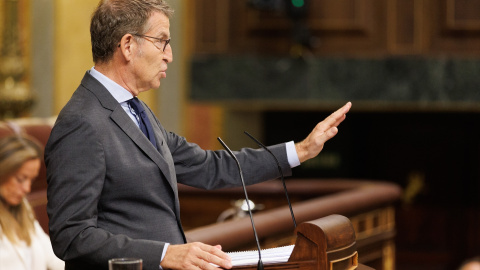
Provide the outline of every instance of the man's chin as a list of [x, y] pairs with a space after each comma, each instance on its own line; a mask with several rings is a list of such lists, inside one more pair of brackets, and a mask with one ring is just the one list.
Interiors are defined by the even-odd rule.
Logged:
[[153, 85], [153, 89], [157, 89], [160, 88], [161, 83], [160, 79], [155, 83]]

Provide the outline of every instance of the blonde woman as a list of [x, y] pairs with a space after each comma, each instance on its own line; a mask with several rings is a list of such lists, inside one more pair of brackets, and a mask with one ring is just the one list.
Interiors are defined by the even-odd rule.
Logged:
[[0, 139], [0, 270], [6, 269], [10, 270], [14, 269], [37, 270], [51, 270], [64, 269], [64, 262], [59, 259], [54, 255], [48, 235], [46, 235], [35, 218], [32, 210], [25, 196], [30, 192], [31, 184], [38, 175], [41, 163], [42, 152], [40, 146], [31, 140], [18, 136], [11, 136]]

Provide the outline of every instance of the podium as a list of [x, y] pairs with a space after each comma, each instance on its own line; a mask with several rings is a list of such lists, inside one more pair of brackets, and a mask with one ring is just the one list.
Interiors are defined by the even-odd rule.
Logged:
[[[374, 270], [371, 268], [358, 263], [358, 254], [356, 250], [356, 240], [355, 231], [349, 219], [340, 215], [331, 215], [326, 217], [300, 224], [295, 231], [297, 236], [294, 248], [288, 262], [273, 264], [264, 264], [264, 269], [275, 270], [297, 269], [304, 270]], [[239, 266], [231, 268], [237, 270], [256, 270], [258, 265], [251, 265], [247, 266]]]

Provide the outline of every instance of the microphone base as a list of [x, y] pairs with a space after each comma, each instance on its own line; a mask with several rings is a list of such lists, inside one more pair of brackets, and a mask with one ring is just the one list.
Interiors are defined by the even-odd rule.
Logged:
[[262, 260], [260, 260], [258, 261], [257, 270], [264, 270], [264, 268]]

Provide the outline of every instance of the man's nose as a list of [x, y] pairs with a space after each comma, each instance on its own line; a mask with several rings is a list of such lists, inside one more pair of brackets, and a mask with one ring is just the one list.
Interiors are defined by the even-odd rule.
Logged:
[[173, 52], [172, 48], [170, 44], [168, 44], [165, 49], [164, 54], [164, 59], [167, 63], [171, 63], [173, 60]]

